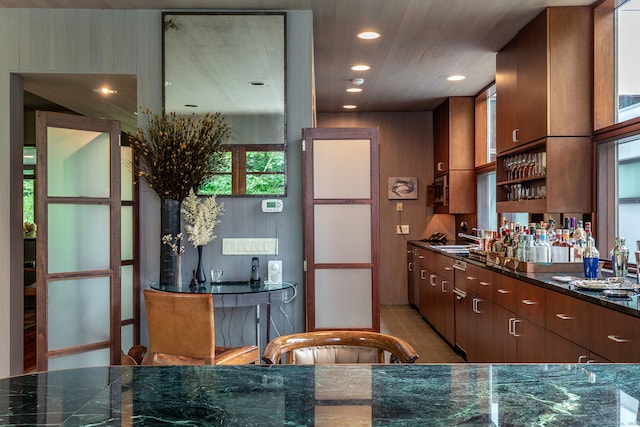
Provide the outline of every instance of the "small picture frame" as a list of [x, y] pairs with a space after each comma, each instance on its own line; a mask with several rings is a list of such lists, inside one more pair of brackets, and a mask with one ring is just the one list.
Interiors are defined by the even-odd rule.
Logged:
[[388, 199], [418, 199], [418, 181], [417, 177], [388, 177]]

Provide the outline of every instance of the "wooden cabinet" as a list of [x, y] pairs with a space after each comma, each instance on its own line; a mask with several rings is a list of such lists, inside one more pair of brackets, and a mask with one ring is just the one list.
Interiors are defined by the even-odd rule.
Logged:
[[502, 153], [548, 136], [590, 136], [592, 129], [592, 40], [584, 35], [592, 33], [592, 13], [590, 7], [555, 7], [546, 9], [521, 30], [497, 55], [496, 64], [497, 152]]
[[469, 170], [474, 168], [474, 139], [475, 125], [474, 120], [475, 102], [473, 97], [449, 97], [434, 110], [433, 116], [434, 128], [434, 175], [440, 175], [453, 170]]
[[546, 328], [550, 331], [572, 342], [581, 347], [586, 348], [590, 347], [590, 340], [591, 330], [590, 323], [593, 316], [592, 312], [596, 305], [550, 290], [546, 290]]
[[473, 213], [475, 209], [474, 133], [475, 129], [474, 119], [475, 107], [474, 97], [450, 97], [434, 110], [433, 120], [434, 126], [434, 176], [440, 176], [444, 181], [444, 188], [437, 190], [443, 192], [443, 202], [431, 203], [437, 214]]
[[[592, 32], [592, 16], [590, 7], [553, 7], [545, 10], [520, 31], [498, 54], [496, 59], [497, 175], [496, 199], [498, 212], [523, 212], [544, 213], [591, 212], [591, 180], [592, 144], [590, 138], [592, 130], [592, 41], [583, 35]], [[532, 166], [531, 160], [542, 153], [546, 156], [544, 162]]]
[[427, 253], [422, 267], [424, 280], [421, 280], [420, 307], [420, 312], [425, 319], [431, 324], [436, 331], [442, 335], [449, 344], [454, 345], [455, 341], [454, 319], [454, 305], [455, 303], [453, 289], [454, 282], [453, 261], [451, 258], [441, 255], [433, 253]]
[[411, 244], [407, 244], [407, 277], [408, 299], [410, 305], [414, 307], [419, 307], [420, 279], [420, 269], [419, 260], [425, 256], [421, 253], [425, 251]]
[[602, 356], [607, 359], [615, 362], [634, 363], [640, 362], [640, 319], [602, 307], [594, 305], [591, 312], [592, 320], [589, 325], [590, 327], [590, 345], [589, 349], [593, 352]]
[[496, 162], [496, 203], [498, 212], [560, 213], [568, 212], [592, 212], [592, 199], [591, 195], [592, 181], [591, 167], [593, 154], [593, 145], [589, 137], [548, 137], [530, 144], [518, 151], [498, 155]]

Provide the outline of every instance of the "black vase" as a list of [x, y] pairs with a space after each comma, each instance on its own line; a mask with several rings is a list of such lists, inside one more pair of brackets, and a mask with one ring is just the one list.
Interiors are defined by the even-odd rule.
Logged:
[[170, 286], [174, 284], [175, 266], [175, 254], [167, 244], [162, 243], [162, 236], [170, 234], [174, 239], [180, 232], [180, 208], [181, 202], [177, 200], [167, 199], [161, 199], [161, 228], [160, 243], [161, 247], [160, 252], [160, 284], [166, 286]]
[[198, 256], [198, 262], [196, 272], [196, 278], [197, 282], [201, 284], [206, 282], [206, 278], [202, 263], [202, 257], [203, 247], [204, 246], [201, 245], [197, 246]]

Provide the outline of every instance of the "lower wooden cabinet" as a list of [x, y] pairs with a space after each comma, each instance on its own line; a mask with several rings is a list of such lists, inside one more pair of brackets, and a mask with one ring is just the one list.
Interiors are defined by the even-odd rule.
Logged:
[[592, 313], [592, 322], [590, 322], [590, 345], [589, 349], [595, 353], [601, 355], [605, 358], [614, 362], [627, 363], [635, 363], [640, 362], [640, 319], [602, 307], [594, 306]]

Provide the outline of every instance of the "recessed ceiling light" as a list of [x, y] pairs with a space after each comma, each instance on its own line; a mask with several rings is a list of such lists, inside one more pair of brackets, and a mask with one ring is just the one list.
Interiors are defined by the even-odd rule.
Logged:
[[192, 108], [196, 108], [199, 106], [195, 104], [184, 104], [184, 107]]
[[343, 108], [346, 109], [356, 109], [357, 107], [356, 105], [346, 104], [348, 105], [343, 105]]
[[463, 80], [467, 77], [463, 75], [452, 75], [448, 77], [447, 80], [452, 81], [458, 81]]
[[348, 88], [347, 87], [346, 92], [352, 93], [356, 93], [361, 92], [364, 90], [361, 88], [357, 87], [351, 87], [353, 88]]
[[375, 32], [371, 31], [366, 31], [358, 34], [357, 37], [361, 39], [368, 40], [376, 39], [380, 37], [380, 33]]
[[249, 85], [254, 86], [264, 86], [265, 84], [264, 82], [254, 81], [250, 82], [249, 81]]
[[104, 87], [100, 88], [95, 88], [92, 90], [96, 93], [105, 94], [113, 94], [117, 93], [117, 91], [113, 89], [107, 87]]
[[358, 64], [351, 67], [351, 70], [358, 71], [365, 71], [370, 70], [371, 67], [367, 65], [362, 64]]

